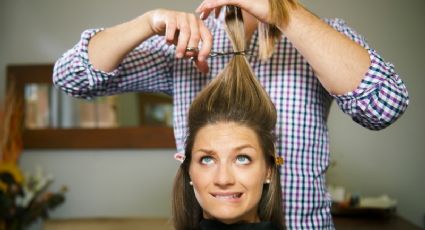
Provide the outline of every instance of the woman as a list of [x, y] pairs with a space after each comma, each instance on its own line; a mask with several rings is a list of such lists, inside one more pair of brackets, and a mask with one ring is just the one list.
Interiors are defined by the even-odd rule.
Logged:
[[[278, 164], [282, 163], [276, 157], [273, 131], [276, 124], [276, 109], [267, 94], [256, 79], [244, 55], [234, 55], [226, 67], [195, 99], [192, 103], [189, 111], [188, 122], [189, 130], [185, 148], [185, 157], [175, 179], [173, 206], [174, 226], [177, 230], [190, 229], [283, 229], [283, 214], [281, 205], [282, 199]], [[232, 42], [234, 51], [239, 54], [245, 50], [244, 28], [240, 9], [233, 7], [226, 7], [226, 22], [228, 34]]]

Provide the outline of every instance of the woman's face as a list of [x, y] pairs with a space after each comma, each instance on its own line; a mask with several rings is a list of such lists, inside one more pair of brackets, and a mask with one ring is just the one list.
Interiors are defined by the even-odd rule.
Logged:
[[203, 211], [204, 218], [209, 219], [217, 219], [222, 222], [227, 224], [239, 222], [258, 222], [258, 205], [262, 194], [263, 186], [269, 173], [256, 133], [249, 128], [232, 122], [208, 125], [200, 129], [196, 135], [192, 152], [192, 157], [189, 172], [193, 185], [195, 195]]

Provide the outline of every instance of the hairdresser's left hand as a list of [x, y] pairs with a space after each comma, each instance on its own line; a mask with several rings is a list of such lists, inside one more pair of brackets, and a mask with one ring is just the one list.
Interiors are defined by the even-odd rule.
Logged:
[[266, 23], [270, 23], [269, 10], [269, 0], [204, 0], [198, 7], [196, 10], [196, 13], [200, 13], [202, 20], [206, 19], [213, 10], [217, 18], [221, 8], [226, 5], [232, 5], [237, 6], [249, 13], [255, 17], [259, 20]]

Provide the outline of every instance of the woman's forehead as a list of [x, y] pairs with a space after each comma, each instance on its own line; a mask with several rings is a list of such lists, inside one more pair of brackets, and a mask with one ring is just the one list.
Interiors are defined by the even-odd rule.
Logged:
[[242, 125], [232, 122], [220, 122], [222, 123], [209, 124], [200, 129], [196, 136], [192, 152], [197, 152], [195, 151], [201, 150], [207, 153], [222, 150], [228, 151], [235, 150], [247, 149], [251, 148], [255, 150], [260, 150], [260, 144], [256, 133], [252, 129]]

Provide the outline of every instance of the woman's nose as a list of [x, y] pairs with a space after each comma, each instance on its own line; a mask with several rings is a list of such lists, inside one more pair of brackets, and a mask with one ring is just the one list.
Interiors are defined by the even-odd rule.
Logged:
[[231, 166], [226, 164], [220, 164], [216, 169], [214, 180], [214, 182], [216, 185], [221, 187], [231, 185], [235, 183], [235, 178], [233, 170]]

